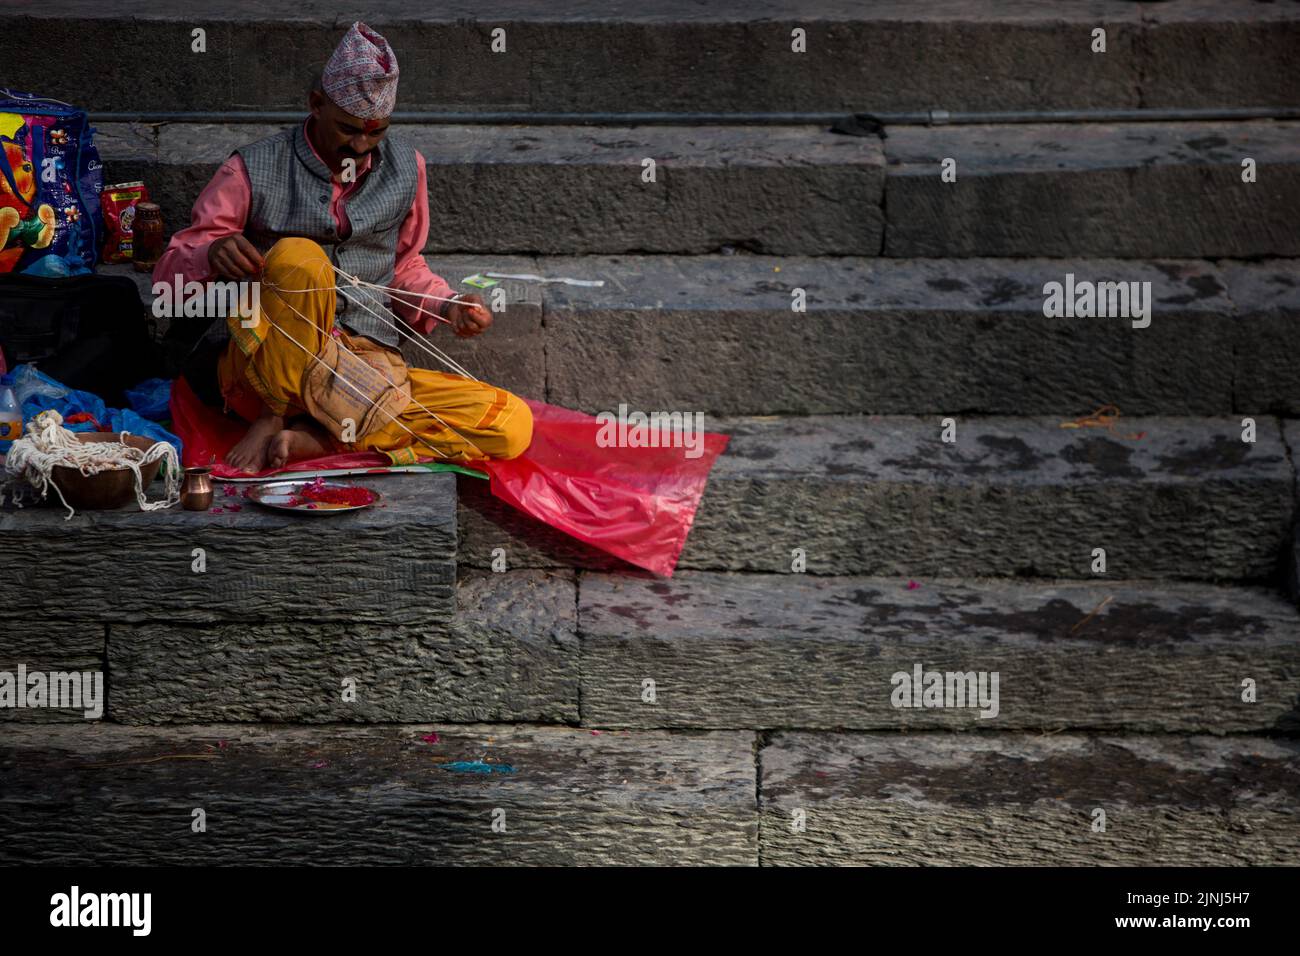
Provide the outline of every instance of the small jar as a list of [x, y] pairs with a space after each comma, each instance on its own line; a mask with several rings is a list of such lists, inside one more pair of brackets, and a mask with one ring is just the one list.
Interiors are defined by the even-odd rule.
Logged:
[[180, 494], [180, 502], [184, 510], [205, 511], [213, 504], [214, 490], [210, 475], [211, 469], [204, 467], [185, 468]]
[[135, 206], [135, 215], [133, 225], [132, 257], [136, 271], [152, 271], [164, 250], [164, 232], [160, 206], [151, 202], [138, 202]]

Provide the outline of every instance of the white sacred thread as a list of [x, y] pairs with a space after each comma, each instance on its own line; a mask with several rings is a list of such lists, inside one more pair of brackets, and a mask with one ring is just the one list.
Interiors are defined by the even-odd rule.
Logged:
[[[144, 452], [125, 443], [127, 432], [120, 432], [118, 442], [81, 442], [75, 433], [62, 427], [63, 418], [55, 409], [41, 411], [27, 426], [26, 434], [13, 442], [5, 462], [6, 470], [16, 478], [22, 478], [44, 498], [52, 486], [68, 511], [65, 521], [76, 514], [51, 476], [55, 467], [75, 468], [84, 477], [111, 470], [128, 469], [133, 473], [137, 502], [143, 511], [152, 511], [169, 507], [179, 502], [179, 465], [176, 450], [170, 443], [160, 441]], [[149, 503], [144, 493], [141, 468], [159, 460], [166, 464], [165, 499]], [[14, 503], [19, 504], [20, 492], [14, 491]]]
[[[397, 418], [381, 408], [358, 387], [335, 369], [331, 368], [310, 350], [276, 323], [268, 318], [268, 323], [329, 372], [347, 387], [409, 434], [419, 443], [444, 458], [454, 457], [431, 445]], [[412, 403], [452, 432], [485, 457], [489, 457], [471, 440], [421, 404], [412, 399]], [[312, 321], [286, 300], [285, 305], [307, 323]], [[348, 349], [340, 342], [339, 349], [355, 356], [357, 354]]]
[[[263, 284], [277, 292], [302, 293], [320, 291], [332, 291], [343, 294], [347, 300], [359, 306], [409, 340], [431, 357], [436, 359], [457, 374], [474, 381], [482, 381], [456, 362], [422, 336], [415, 335], [391, 310], [383, 309], [389, 317], [379, 314], [348, 293], [341, 286], [286, 289], [271, 283]], [[383, 291], [412, 309], [445, 324], [452, 325], [451, 321], [400, 297], [408, 296], [456, 303], [461, 301], [459, 294], [450, 298], [408, 291], [366, 282], [331, 265], [336, 273], [360, 291], [360, 286]]]
[[398, 324], [390, 321], [368, 307], [365, 303], [354, 298], [343, 290], [339, 289], [345, 298], [364, 309], [382, 322], [389, 325], [400, 333], [405, 335], [426, 351], [426, 353], [439, 360], [455, 373], [473, 381], [480, 381], [440, 350], [406, 331]]
[[[383, 310], [392, 318], [386, 318], [344, 293], [349, 301], [360, 305], [382, 322], [406, 337], [431, 356], [441, 361], [458, 374], [475, 381], [479, 380], [421, 336], [414, 335], [389, 308]], [[423, 293], [412, 292], [363, 281], [333, 266], [337, 274], [350, 280], [353, 286], [370, 288], [385, 292], [405, 305], [448, 325], [454, 324], [448, 320], [400, 297], [404, 295], [455, 303], [461, 302], [459, 294], [449, 298]], [[476, 308], [482, 308], [472, 304]]]

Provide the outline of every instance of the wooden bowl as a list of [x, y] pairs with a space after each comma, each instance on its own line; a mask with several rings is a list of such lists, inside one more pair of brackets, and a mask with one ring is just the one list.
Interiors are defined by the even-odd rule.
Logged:
[[[116, 468], [88, 476], [82, 475], [77, 469], [64, 466], [55, 466], [50, 477], [70, 506], [79, 510], [99, 510], [114, 509], [136, 501], [134, 473], [128, 468]], [[118, 433], [78, 433], [77, 437], [82, 443], [116, 442], [120, 440]], [[162, 463], [161, 459], [140, 467], [143, 487], [146, 491], [157, 475]], [[127, 445], [145, 452], [158, 442], [153, 439], [128, 434], [124, 440]]]

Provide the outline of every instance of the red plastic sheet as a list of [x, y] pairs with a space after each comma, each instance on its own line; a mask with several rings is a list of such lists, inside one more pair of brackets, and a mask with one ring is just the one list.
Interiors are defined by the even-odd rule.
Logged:
[[704, 432], [699, 458], [688, 458], [681, 447], [600, 447], [597, 440], [602, 427], [596, 417], [525, 398], [534, 415], [534, 435], [528, 450], [518, 458], [475, 463], [489, 473], [492, 494], [561, 531], [646, 569], [670, 578], [690, 529], [713, 463], [726, 447], [730, 436]]
[[[243, 436], [247, 429], [245, 424], [202, 402], [193, 391], [184, 377], [174, 380], [170, 402], [173, 431], [182, 441], [182, 466], [187, 467], [210, 467], [216, 477], [243, 478], [250, 477], [244, 471], [224, 465], [224, 457]], [[380, 453], [363, 452], [328, 456], [294, 463], [285, 469], [263, 471], [258, 476], [270, 477], [282, 471], [327, 470], [388, 466], [390, 460]]]
[[[528, 450], [516, 459], [475, 462], [473, 467], [489, 474], [491, 494], [522, 511], [574, 537], [654, 573], [671, 577], [689, 532], [712, 466], [729, 441], [729, 435], [704, 432], [698, 457], [690, 458], [682, 447], [600, 447], [601, 423], [594, 416], [525, 398], [534, 415], [534, 435]], [[246, 476], [220, 463], [247, 427], [199, 401], [183, 378], [174, 383], [171, 404], [173, 430], [182, 441], [184, 466], [210, 465], [218, 477]], [[330, 470], [387, 465], [388, 459], [379, 453], [352, 453], [292, 463], [286, 470]]]

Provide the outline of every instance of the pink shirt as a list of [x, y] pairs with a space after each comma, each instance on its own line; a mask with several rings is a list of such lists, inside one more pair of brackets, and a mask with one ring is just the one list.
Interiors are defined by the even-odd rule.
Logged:
[[[222, 164], [194, 203], [190, 226], [175, 233], [153, 272], [153, 281], [170, 283], [176, 274], [183, 274], [185, 281], [208, 281], [214, 278], [208, 260], [208, 247], [214, 240], [244, 232], [251, 201], [251, 183], [242, 159], [235, 153]], [[443, 278], [431, 272], [421, 253], [429, 231], [426, 162], [417, 150], [417, 186], [415, 199], [399, 230], [393, 287], [400, 290], [450, 298], [455, 292]], [[444, 316], [448, 302], [435, 299], [413, 299], [416, 305], [392, 299], [393, 311], [413, 329], [427, 335], [439, 322], [416, 307]], [[342, 184], [337, 175], [331, 180], [332, 196], [330, 207], [341, 240], [352, 234], [345, 201], [356, 189], [371, 166], [371, 156], [366, 156], [357, 171], [357, 177], [352, 183]]]

